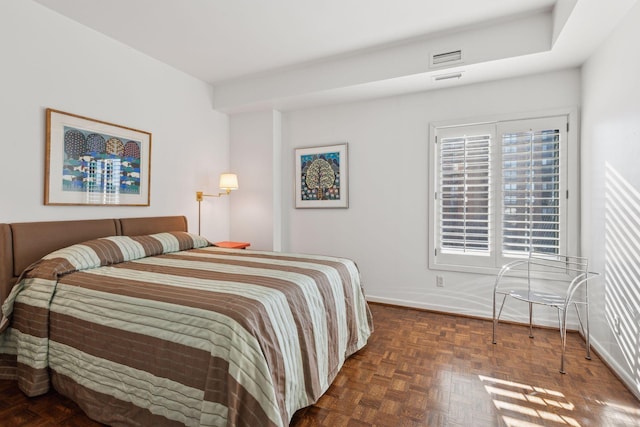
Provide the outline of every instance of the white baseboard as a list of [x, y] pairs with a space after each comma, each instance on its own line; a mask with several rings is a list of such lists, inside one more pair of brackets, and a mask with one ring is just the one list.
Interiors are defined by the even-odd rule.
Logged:
[[[431, 311], [446, 312], [444, 313], [467, 315], [476, 317], [487, 318], [480, 313], [474, 314], [464, 313], [453, 307], [423, 303], [399, 299], [379, 297], [367, 295], [367, 301], [404, 307], [422, 309]], [[491, 321], [491, 318], [487, 319]]]
[[595, 339], [591, 336], [591, 347], [597, 352], [599, 357], [613, 370], [618, 377], [638, 400], [640, 400], [640, 378], [636, 379], [633, 378], [625, 367], [619, 364], [611, 354]]

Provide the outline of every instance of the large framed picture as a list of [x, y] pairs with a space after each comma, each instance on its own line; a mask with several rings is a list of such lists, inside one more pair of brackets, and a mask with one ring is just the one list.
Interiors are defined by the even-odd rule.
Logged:
[[88, 205], [111, 206], [150, 206], [150, 175], [151, 133], [52, 109], [46, 109], [46, 120], [45, 205]]
[[348, 208], [348, 156], [347, 143], [317, 147], [299, 148], [295, 149], [295, 208]]

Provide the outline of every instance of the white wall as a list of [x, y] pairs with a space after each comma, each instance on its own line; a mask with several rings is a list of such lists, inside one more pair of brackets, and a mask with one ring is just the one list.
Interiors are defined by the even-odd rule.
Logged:
[[230, 202], [233, 214], [230, 221], [230, 237], [235, 241], [251, 242], [251, 249], [262, 250], [281, 250], [281, 211], [280, 206], [281, 190], [281, 115], [277, 110], [262, 111], [235, 115], [230, 117], [230, 138], [231, 170], [238, 174], [239, 190], [232, 193]]
[[[427, 261], [427, 210], [430, 201], [427, 195], [427, 142], [430, 122], [571, 107], [580, 105], [580, 74], [577, 68], [560, 72], [363, 102], [282, 113], [282, 198], [282, 235], [284, 251], [321, 253], [349, 257], [356, 261], [362, 273], [366, 294], [372, 300], [478, 316], [491, 317], [492, 276], [429, 271]], [[294, 148], [331, 144], [348, 142], [350, 200], [348, 209], [295, 209], [293, 193]], [[270, 154], [272, 139], [268, 137], [270, 113], [251, 113], [232, 117], [232, 164], [241, 165], [244, 174], [255, 168], [263, 181], [261, 190], [268, 191], [265, 160]], [[268, 224], [256, 217], [254, 222], [243, 221], [244, 236], [259, 235]], [[271, 199], [266, 197], [263, 207], [252, 207], [255, 217], [262, 208], [269, 215]], [[445, 288], [435, 288], [435, 274], [443, 274], [445, 281]], [[234, 219], [246, 215], [245, 208], [237, 209], [234, 203], [232, 210]], [[239, 142], [240, 127], [245, 129], [243, 136], [255, 140]], [[247, 188], [246, 180], [240, 175], [242, 192]], [[548, 316], [554, 325], [555, 313], [549, 312]], [[235, 144], [244, 144], [243, 150], [236, 150]], [[514, 318], [514, 311], [509, 311], [506, 318]]]
[[[187, 214], [192, 232], [197, 228], [197, 208], [195, 190], [217, 191], [217, 175], [228, 167], [228, 137], [227, 117], [212, 109], [212, 89], [206, 84], [57, 14], [34, 2], [21, 0], [3, 0], [0, 4], [0, 125], [3, 134], [0, 140], [0, 222]], [[151, 186], [151, 207], [108, 207], [44, 206], [45, 111], [47, 107], [151, 132], [152, 137]], [[226, 239], [228, 235], [228, 201], [214, 206], [204, 206], [203, 234], [212, 239]]]
[[[598, 350], [640, 399], [640, 155], [640, 51], [637, 46], [640, 35], [640, 3], [629, 12], [613, 34], [588, 61], [583, 68], [583, 113], [582, 117], [583, 171], [582, 177], [583, 195], [582, 219], [583, 231], [583, 253], [593, 261], [593, 268], [603, 273], [594, 297], [592, 337]], [[618, 327], [620, 334], [615, 333], [617, 317], [620, 322]]]

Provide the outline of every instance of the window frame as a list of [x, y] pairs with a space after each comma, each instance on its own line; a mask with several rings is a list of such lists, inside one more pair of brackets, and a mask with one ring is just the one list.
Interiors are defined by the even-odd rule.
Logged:
[[495, 274], [504, 263], [519, 258], [516, 256], [502, 257], [502, 227], [501, 180], [502, 169], [500, 164], [501, 154], [493, 154], [490, 174], [492, 175], [491, 190], [497, 198], [490, 204], [493, 214], [490, 223], [493, 228], [489, 237], [493, 242], [493, 248], [487, 256], [437, 253], [439, 234], [439, 201], [436, 194], [439, 190], [439, 161], [436, 140], [454, 129], [465, 128], [482, 129], [493, 128], [491, 148], [494, 152], [502, 149], [500, 128], [519, 121], [557, 118], [561, 116], [566, 117], [567, 128], [566, 135], [566, 144], [561, 144], [561, 156], [564, 155], [562, 176], [564, 180], [563, 193], [565, 214], [561, 220], [564, 226], [560, 231], [560, 250], [563, 255], [579, 255], [579, 209], [580, 205], [579, 194], [579, 162], [577, 108], [565, 108], [528, 113], [506, 114], [470, 120], [450, 120], [430, 123], [429, 131], [428, 164], [429, 168], [428, 177], [429, 204], [428, 209], [428, 263], [430, 269], [467, 272], [486, 274]]

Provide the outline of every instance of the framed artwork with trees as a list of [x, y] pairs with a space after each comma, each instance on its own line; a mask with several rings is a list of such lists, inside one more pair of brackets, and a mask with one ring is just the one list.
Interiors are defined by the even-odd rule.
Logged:
[[150, 206], [150, 173], [151, 133], [107, 122], [48, 108], [46, 112], [46, 140], [44, 205]]
[[315, 147], [299, 148], [295, 149], [295, 208], [348, 208], [348, 152], [346, 143], [334, 145]]

